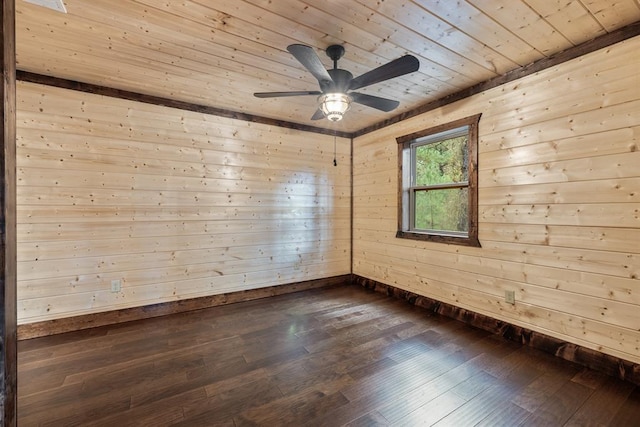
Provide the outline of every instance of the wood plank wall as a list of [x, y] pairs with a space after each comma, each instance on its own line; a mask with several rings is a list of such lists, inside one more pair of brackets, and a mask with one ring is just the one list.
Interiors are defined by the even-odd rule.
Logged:
[[[354, 274], [417, 293], [637, 363], [640, 362], [640, 90], [640, 36], [355, 139], [354, 144]], [[479, 237], [483, 248], [471, 248], [395, 238], [397, 219], [397, 137], [482, 112], [480, 123], [479, 172]], [[515, 290], [516, 305], [504, 303], [505, 290]]]
[[[337, 168], [333, 165], [334, 137], [322, 135], [23, 82], [18, 84], [17, 140], [18, 208], [18, 320], [20, 324], [309, 280], [350, 273], [350, 139], [337, 138]], [[113, 280], [121, 280], [122, 292], [110, 292]]]

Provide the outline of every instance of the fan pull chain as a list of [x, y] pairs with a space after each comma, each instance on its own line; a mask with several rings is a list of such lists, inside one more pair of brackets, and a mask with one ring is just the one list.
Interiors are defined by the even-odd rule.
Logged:
[[334, 155], [333, 164], [335, 168], [337, 166], [336, 153], [336, 147], [337, 145], [336, 140], [336, 136], [334, 133]]

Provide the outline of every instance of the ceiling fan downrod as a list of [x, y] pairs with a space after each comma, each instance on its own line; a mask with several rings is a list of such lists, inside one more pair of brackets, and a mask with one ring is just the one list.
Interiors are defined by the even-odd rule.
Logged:
[[344, 47], [340, 45], [332, 45], [328, 47], [327, 47], [325, 51], [327, 55], [333, 62], [333, 68], [337, 70], [337, 61], [344, 55], [345, 51]]

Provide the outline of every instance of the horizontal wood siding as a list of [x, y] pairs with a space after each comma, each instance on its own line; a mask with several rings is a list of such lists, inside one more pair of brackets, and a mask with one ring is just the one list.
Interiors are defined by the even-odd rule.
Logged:
[[[334, 137], [322, 135], [23, 82], [18, 85], [17, 193], [18, 202], [18, 321], [22, 324], [330, 277], [350, 273], [350, 140], [337, 138], [337, 167], [333, 167]], [[123, 292], [111, 293], [111, 280], [121, 280]]]
[[[365, 277], [634, 362], [640, 362], [640, 82], [638, 72], [640, 64], [640, 36], [571, 61], [354, 139], [354, 274]], [[481, 249], [399, 239], [395, 238], [397, 219], [397, 137], [482, 112], [479, 128], [479, 236]], [[515, 291], [516, 305], [505, 304], [504, 297], [506, 290]]]

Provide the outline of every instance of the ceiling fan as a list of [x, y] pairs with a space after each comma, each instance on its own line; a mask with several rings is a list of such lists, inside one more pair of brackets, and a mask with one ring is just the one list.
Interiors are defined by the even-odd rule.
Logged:
[[345, 53], [344, 47], [340, 45], [331, 45], [326, 49], [326, 53], [333, 61], [333, 69], [326, 70], [312, 47], [300, 44], [292, 44], [286, 48], [318, 81], [320, 86], [320, 91], [258, 92], [253, 95], [259, 98], [318, 95], [319, 107], [311, 119], [318, 120], [325, 117], [332, 121], [340, 121], [353, 102], [368, 106], [386, 112], [392, 111], [399, 105], [398, 101], [352, 91], [419, 70], [419, 60], [411, 55], [406, 55], [392, 61], [354, 78], [351, 72], [337, 68], [337, 62]]

